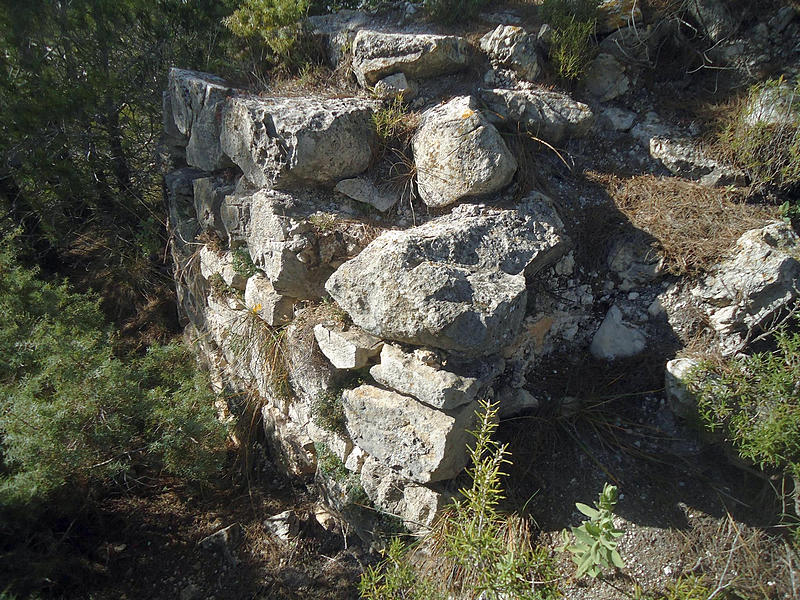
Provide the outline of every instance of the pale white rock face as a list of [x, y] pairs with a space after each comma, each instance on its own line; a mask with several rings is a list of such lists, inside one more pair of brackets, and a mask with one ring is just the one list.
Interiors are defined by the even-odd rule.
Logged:
[[625, 69], [613, 55], [601, 53], [589, 65], [584, 81], [587, 90], [601, 102], [612, 100], [626, 93], [630, 87], [630, 80], [625, 73]]
[[361, 483], [365, 492], [378, 509], [400, 517], [409, 531], [414, 532], [424, 531], [433, 521], [438, 511], [444, 506], [446, 499], [441, 493], [427, 487], [406, 481], [397, 473], [372, 457], [367, 457], [361, 470]]
[[380, 363], [370, 368], [370, 374], [379, 383], [403, 394], [409, 395], [434, 408], [449, 410], [474, 401], [481, 390], [486, 388], [497, 373], [497, 370], [488, 370], [482, 378], [461, 376], [443, 369], [439, 366], [431, 366], [412, 353], [406, 353], [396, 346], [389, 344], [385, 344], [380, 355]]
[[589, 106], [574, 100], [567, 94], [543, 89], [521, 90], [493, 89], [481, 91], [481, 99], [487, 104], [489, 120], [500, 126], [518, 123], [534, 135], [551, 143], [560, 143], [564, 138], [584, 137], [590, 130], [594, 121], [594, 116]]
[[383, 99], [393, 99], [399, 96], [404, 101], [412, 100], [417, 95], [418, 89], [418, 84], [412, 80], [408, 79], [404, 73], [396, 73], [378, 81], [373, 88], [374, 95]]
[[357, 201], [370, 205], [382, 212], [386, 212], [395, 205], [396, 205], [400, 198], [400, 194], [391, 190], [379, 189], [369, 180], [362, 178], [344, 179], [337, 183], [334, 190]]
[[702, 301], [712, 326], [719, 335], [723, 352], [735, 352], [746, 339], [747, 333], [767, 326], [776, 319], [800, 297], [800, 241], [789, 224], [776, 222], [762, 228], [748, 231], [740, 237], [730, 257], [714, 268], [709, 276], [692, 290], [692, 294]]
[[317, 324], [314, 328], [314, 334], [321, 351], [337, 369], [358, 369], [367, 365], [371, 359], [379, 354], [383, 344], [380, 339], [357, 328], [344, 331], [340, 331], [322, 324]]
[[473, 356], [495, 353], [513, 339], [523, 317], [527, 295], [525, 277], [555, 262], [568, 249], [569, 242], [563, 231], [563, 225], [552, 205], [544, 196], [532, 194], [513, 209], [494, 209], [462, 204], [450, 213], [418, 227], [402, 231], [387, 231], [367, 246], [358, 256], [342, 265], [326, 282], [326, 289], [359, 327], [381, 338], [454, 351]]
[[466, 40], [460, 37], [425, 34], [382, 33], [370, 30], [362, 30], [357, 33], [353, 42], [353, 70], [359, 83], [363, 87], [372, 86], [381, 79], [396, 73], [402, 73], [411, 78], [418, 79], [429, 78], [456, 72], [466, 67], [469, 61], [469, 46]]
[[412, 146], [417, 173], [417, 185], [420, 196], [428, 206], [437, 207], [446, 206], [466, 197], [492, 193], [501, 190], [510, 182], [517, 168], [517, 162], [497, 130], [479, 110], [474, 96], [463, 96], [428, 110], [423, 114], [422, 123], [412, 139]]
[[294, 303], [292, 299], [276, 292], [270, 280], [264, 274], [258, 273], [248, 278], [245, 290], [245, 306], [251, 310], [271, 326], [280, 326], [290, 321], [293, 315], [293, 309]]
[[189, 165], [207, 171], [212, 171], [233, 165], [220, 145], [220, 113], [225, 100], [237, 91], [219, 77], [201, 72], [172, 68], [168, 77], [168, 90], [175, 127], [181, 135], [188, 139], [186, 147], [186, 160]]
[[620, 309], [615, 304], [609, 310], [600, 327], [592, 340], [590, 351], [595, 358], [607, 360], [612, 360], [634, 356], [643, 351], [646, 347], [647, 339], [643, 331], [633, 324], [627, 323]]
[[537, 36], [526, 32], [519, 26], [500, 24], [497, 28], [483, 36], [479, 43], [481, 48], [489, 57], [491, 63], [494, 68], [502, 67], [511, 69], [520, 77], [528, 81], [534, 81], [542, 73], [536, 48]]
[[247, 279], [236, 271], [233, 265], [233, 255], [230, 251], [217, 252], [208, 248], [207, 246], [203, 246], [200, 251], [200, 266], [202, 276], [207, 280], [216, 274], [219, 274], [227, 285], [239, 290], [245, 291]]
[[679, 358], [668, 361], [666, 365], [665, 376], [665, 393], [668, 401], [673, 411], [680, 416], [689, 416], [696, 405], [696, 401], [687, 384], [687, 378], [690, 372], [699, 364], [697, 360], [690, 358]]
[[306, 185], [333, 186], [338, 180], [356, 175], [364, 171], [369, 165], [376, 142], [376, 135], [372, 115], [377, 106], [376, 101], [354, 98], [319, 99], [310, 97], [288, 98], [250, 97], [234, 97], [226, 102], [222, 115], [221, 147], [241, 169], [248, 180], [257, 187], [285, 188]]
[[750, 98], [744, 112], [744, 120], [747, 125], [753, 126], [759, 124], [783, 126], [797, 126], [800, 121], [800, 94], [794, 86], [785, 83], [764, 88]]
[[422, 484], [454, 478], [467, 464], [466, 446], [469, 435], [466, 430], [473, 424], [476, 405], [466, 405], [451, 415], [431, 408], [407, 396], [368, 385], [363, 385], [352, 390], [346, 390], [342, 397], [348, 431], [354, 444], [405, 478]]
[[698, 181], [703, 185], [714, 186], [743, 185], [747, 182], [745, 174], [731, 165], [727, 165], [705, 155], [692, 140], [684, 138], [671, 139], [660, 137], [653, 137], [650, 141], [650, 153], [653, 158], [660, 160], [672, 173], [681, 177]]

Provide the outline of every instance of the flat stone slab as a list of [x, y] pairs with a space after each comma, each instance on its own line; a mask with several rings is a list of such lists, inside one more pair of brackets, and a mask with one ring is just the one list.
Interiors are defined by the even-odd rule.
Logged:
[[383, 345], [382, 340], [359, 329], [352, 329], [345, 331], [341, 331], [328, 327], [323, 324], [317, 324], [314, 328], [314, 334], [321, 351], [337, 369], [357, 369], [366, 366], [371, 359], [379, 354]]
[[248, 279], [245, 289], [245, 305], [271, 326], [279, 326], [291, 321], [293, 314], [294, 300], [276, 292], [268, 277], [261, 273], [257, 273]]

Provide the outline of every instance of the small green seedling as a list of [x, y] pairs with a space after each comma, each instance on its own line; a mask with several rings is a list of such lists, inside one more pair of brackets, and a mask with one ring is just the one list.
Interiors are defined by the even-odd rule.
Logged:
[[575, 544], [570, 545], [570, 534], [565, 530], [563, 531], [564, 545], [562, 549], [571, 552], [578, 569], [576, 577], [580, 577], [586, 574], [594, 578], [601, 574], [601, 567], [612, 567], [624, 568], [624, 563], [617, 549], [617, 539], [623, 535], [622, 531], [615, 528], [613, 524], [613, 511], [617, 501], [618, 494], [616, 486], [606, 483], [594, 508], [582, 503], [576, 503], [576, 508], [590, 519], [576, 527], [570, 527], [575, 539]]

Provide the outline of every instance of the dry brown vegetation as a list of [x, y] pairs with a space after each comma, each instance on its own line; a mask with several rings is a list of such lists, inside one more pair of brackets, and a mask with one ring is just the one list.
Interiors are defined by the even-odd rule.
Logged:
[[745, 203], [736, 192], [721, 188], [710, 188], [672, 177], [666, 178], [644, 175], [625, 179], [612, 175], [594, 175], [590, 178], [603, 185], [616, 206], [635, 226], [656, 238], [659, 251], [669, 272], [678, 275], [700, 273], [721, 259], [745, 231], [758, 227], [770, 220], [778, 218], [777, 208]]

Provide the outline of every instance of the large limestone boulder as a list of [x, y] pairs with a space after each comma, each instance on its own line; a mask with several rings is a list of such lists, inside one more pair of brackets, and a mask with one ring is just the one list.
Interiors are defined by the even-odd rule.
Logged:
[[396, 471], [405, 478], [420, 483], [434, 482], [453, 478], [463, 469], [467, 461], [466, 445], [469, 437], [467, 430], [473, 424], [475, 405], [468, 405], [451, 415], [428, 407], [409, 397], [368, 385], [363, 385], [352, 390], [345, 390], [342, 399], [348, 431], [354, 443], [386, 466]]
[[367, 246], [358, 256], [342, 265], [328, 280], [325, 288], [359, 327], [381, 338], [456, 351], [469, 355], [483, 355], [497, 352], [514, 337], [522, 319], [527, 297], [525, 277], [556, 261], [568, 248], [568, 240], [563, 231], [563, 224], [549, 200], [540, 194], [532, 194], [513, 209], [494, 209], [462, 204], [451, 213], [406, 231], [387, 231]]
[[483, 36], [479, 43], [482, 50], [489, 56], [490, 62], [494, 68], [504, 67], [512, 70], [523, 79], [534, 82], [541, 72], [541, 68], [537, 51], [537, 36], [526, 32], [518, 26], [500, 24], [497, 28]]
[[442, 368], [438, 361], [426, 360], [423, 352], [407, 353], [394, 345], [386, 344], [381, 351], [379, 364], [370, 368], [370, 375], [379, 383], [403, 394], [409, 395], [432, 407], [444, 410], [449, 410], [476, 401], [479, 392], [488, 387], [498, 370], [488, 368], [481, 376], [472, 377], [451, 372]]
[[412, 140], [412, 146], [417, 172], [417, 185], [420, 196], [427, 205], [437, 207], [449, 205], [462, 198], [495, 192], [506, 186], [511, 180], [517, 168], [517, 162], [497, 130], [479, 110], [475, 97], [467, 96], [456, 98], [442, 105], [432, 108], [424, 113], [422, 123]]
[[719, 264], [706, 279], [693, 289], [692, 293], [701, 300], [709, 317], [710, 324], [718, 332], [723, 351], [734, 352], [739, 350], [749, 334], [771, 324], [800, 297], [800, 241], [789, 224], [776, 222], [759, 229], [748, 231], [740, 237], [730, 258]]
[[428, 78], [456, 72], [466, 67], [469, 61], [469, 46], [466, 40], [460, 37], [425, 34], [384, 33], [370, 30], [362, 30], [357, 33], [353, 42], [353, 70], [359, 83], [363, 87], [372, 86], [379, 80], [393, 74], [401, 72], [410, 78], [419, 79]]
[[536, 136], [550, 143], [560, 143], [564, 138], [582, 137], [588, 133], [594, 121], [593, 113], [588, 105], [573, 100], [568, 94], [540, 89], [522, 90], [493, 89], [481, 91], [481, 99], [486, 103], [488, 110], [487, 115], [491, 121], [500, 126], [505, 125], [518, 124]]
[[[188, 140], [186, 147], [186, 160], [189, 165], [207, 171], [212, 171], [230, 166], [232, 163], [222, 148], [220, 142], [220, 115], [225, 99], [236, 92], [221, 78], [201, 72], [171, 68], [168, 77], [168, 92], [172, 117], [176, 130]], [[168, 134], [173, 131], [171, 127], [167, 127]]]
[[308, 97], [290, 98], [264, 98], [251, 96], [231, 98], [226, 104], [223, 113], [221, 142], [223, 149], [242, 170], [246, 178], [257, 187], [269, 186], [279, 188], [307, 185], [333, 186], [338, 180], [359, 174], [369, 166], [376, 142], [376, 135], [371, 116], [377, 105], [374, 101], [355, 98], [341, 98], [321, 99]]

